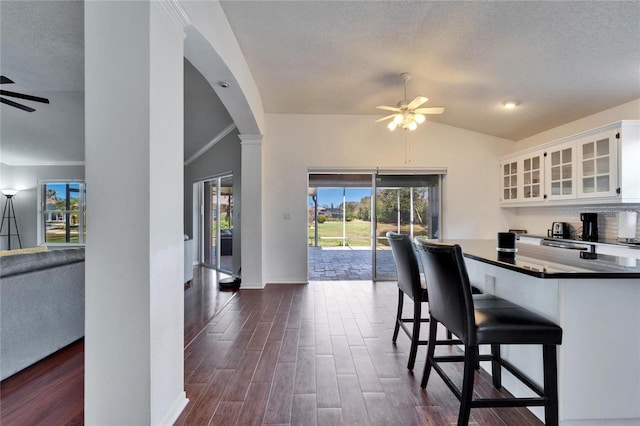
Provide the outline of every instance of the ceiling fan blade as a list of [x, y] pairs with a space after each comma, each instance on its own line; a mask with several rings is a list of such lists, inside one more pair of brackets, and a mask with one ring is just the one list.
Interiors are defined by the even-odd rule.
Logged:
[[383, 121], [396, 116], [396, 114], [392, 114], [387, 116], [386, 116], [377, 120], [375, 120], [376, 123], [379, 122]]
[[419, 108], [414, 111], [415, 113], [424, 114], [442, 114], [444, 111], [444, 107], [435, 107], [431, 108]]
[[13, 97], [31, 101], [45, 103], [49, 104], [49, 100], [45, 98], [29, 95], [14, 92], [2, 90], [0, 90], [0, 95]]
[[15, 83], [12, 80], [4, 76], [0, 76], [0, 84], [10, 84]]
[[28, 112], [33, 112], [36, 110], [34, 109], [23, 105], [4, 98], [0, 97], [0, 103], [2, 103], [21, 109]]
[[420, 96], [418, 96], [412, 100], [407, 106], [407, 109], [411, 110], [416, 108], [428, 101], [428, 98]]
[[387, 106], [378, 106], [375, 108], [379, 109], [391, 111], [395, 112], [399, 112], [401, 111], [400, 108]]

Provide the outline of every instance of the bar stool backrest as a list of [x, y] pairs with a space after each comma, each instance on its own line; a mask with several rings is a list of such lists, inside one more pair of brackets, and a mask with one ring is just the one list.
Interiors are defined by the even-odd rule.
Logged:
[[430, 314], [461, 340], [464, 344], [475, 344], [476, 337], [475, 328], [474, 308], [471, 288], [460, 245], [443, 244], [431, 242], [421, 239], [417, 239], [416, 244], [422, 263], [426, 279], [429, 284], [429, 306]]
[[387, 232], [386, 235], [390, 243], [396, 267], [398, 286], [404, 293], [408, 295], [414, 300], [420, 301], [422, 297], [422, 292], [419, 268], [417, 256], [414, 250], [413, 244], [409, 236], [393, 232]]

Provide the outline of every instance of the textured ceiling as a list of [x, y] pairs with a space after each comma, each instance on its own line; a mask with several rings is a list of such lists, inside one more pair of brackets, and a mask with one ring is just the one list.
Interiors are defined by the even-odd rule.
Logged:
[[[223, 8], [234, 31], [260, 90], [266, 113], [376, 114], [374, 107], [381, 104], [394, 105], [404, 97], [400, 72], [412, 72], [407, 95], [410, 99], [419, 94], [431, 99], [425, 106], [445, 106], [445, 114], [430, 117], [433, 121], [516, 140], [640, 97], [640, 2], [513, 1], [509, 2], [303, 1], [221, 1]], [[500, 108], [502, 101], [516, 98], [522, 105], [512, 112]]]
[[[268, 113], [341, 114], [381, 115], [375, 105], [394, 105], [404, 97], [400, 72], [412, 72], [407, 94], [410, 99], [419, 94], [431, 98], [425, 107], [445, 106], [446, 110], [441, 116], [429, 116], [430, 120], [501, 137], [517, 140], [640, 97], [640, 2], [514, 1], [439, 2], [423, 1], [222, 1], [221, 3], [249, 65]], [[0, 1], [0, 71], [17, 83], [3, 88], [51, 98], [51, 106], [34, 105], [38, 111], [30, 114], [0, 105], [2, 161], [80, 161], [84, 160], [83, 63], [83, 6], [79, 1]], [[510, 112], [499, 106], [507, 99], [520, 99], [520, 107]], [[228, 115], [220, 113], [210, 120], [228, 120]], [[226, 127], [229, 123], [210, 123], [212, 129]], [[198, 151], [197, 143], [185, 147], [189, 153]], [[203, 144], [211, 139], [202, 135]]]
[[48, 98], [52, 104], [47, 105], [14, 99], [21, 103], [35, 108], [37, 112], [29, 113], [4, 105], [0, 106], [0, 153], [2, 161], [14, 163], [48, 163], [84, 161], [84, 38], [82, 1], [11, 1], [1, 0], [0, 5], [0, 73], [13, 80], [15, 84], [2, 84], [1, 89]]

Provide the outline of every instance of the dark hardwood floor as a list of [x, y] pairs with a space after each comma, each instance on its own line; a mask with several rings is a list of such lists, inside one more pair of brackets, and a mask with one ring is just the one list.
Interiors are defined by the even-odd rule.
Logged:
[[[242, 290], [216, 317], [185, 351], [185, 387], [190, 402], [178, 420], [176, 425], [265, 425], [276, 424], [309, 425], [341, 424], [350, 425], [455, 425], [459, 402], [435, 373], [424, 392], [419, 386], [427, 347], [420, 347], [414, 375], [406, 369], [409, 341], [406, 335], [399, 336], [397, 346], [391, 342], [395, 316], [397, 288], [395, 283], [356, 281], [313, 282], [308, 285], [268, 285], [264, 291]], [[472, 409], [471, 425], [538, 425], [543, 423], [525, 409]], [[477, 393], [482, 396], [506, 394], [492, 388], [489, 375], [480, 371], [477, 375]], [[461, 369], [451, 365], [451, 371], [461, 383]], [[453, 347], [445, 346], [438, 351], [458, 351]]]
[[184, 334], [185, 348], [214, 316], [218, 312], [223, 308], [236, 293], [219, 291], [217, 285], [219, 279], [230, 277], [231, 276], [223, 273], [218, 273], [214, 270], [196, 265], [194, 268], [194, 274], [191, 283], [185, 284], [184, 317], [185, 315]]
[[[419, 388], [426, 347], [420, 347], [414, 375], [406, 369], [409, 341], [402, 332], [395, 346], [391, 341], [397, 294], [395, 283], [352, 281], [313, 282], [308, 285], [269, 285], [263, 290], [242, 290], [235, 294], [220, 293], [199, 285], [215, 278], [206, 270], [195, 273], [192, 287], [185, 290], [185, 388], [190, 401], [176, 425], [286, 424], [297, 425], [335, 424], [356, 425], [454, 425], [457, 417], [458, 400], [434, 373], [425, 392]], [[44, 361], [2, 382], [0, 403], [1, 425], [70, 425], [83, 423], [83, 341], [78, 341]], [[543, 424], [525, 409], [472, 409], [471, 425], [538, 425]], [[487, 374], [477, 373], [478, 395], [485, 396], [501, 393], [492, 388]], [[208, 297], [201, 305], [192, 299], [197, 292]]]

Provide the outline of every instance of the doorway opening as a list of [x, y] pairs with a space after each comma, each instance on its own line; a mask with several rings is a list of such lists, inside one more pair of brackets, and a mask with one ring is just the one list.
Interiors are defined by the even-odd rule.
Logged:
[[227, 175], [203, 181], [203, 208], [201, 216], [202, 246], [200, 262], [207, 267], [233, 274], [233, 210], [234, 206], [233, 189], [233, 175]]
[[308, 184], [308, 280], [396, 280], [395, 266], [386, 235], [388, 231], [403, 233], [413, 238], [420, 237], [436, 240], [440, 234], [442, 173], [426, 172], [409, 174], [387, 173], [378, 171], [369, 173], [310, 173]]

